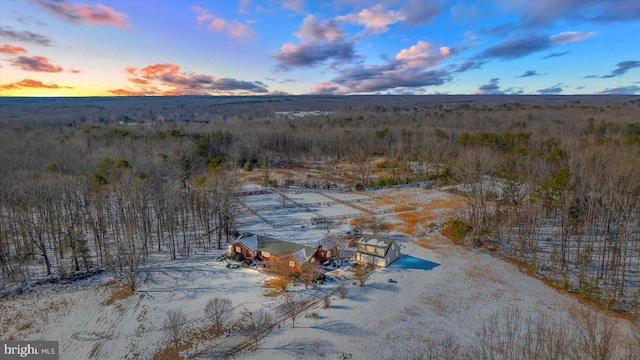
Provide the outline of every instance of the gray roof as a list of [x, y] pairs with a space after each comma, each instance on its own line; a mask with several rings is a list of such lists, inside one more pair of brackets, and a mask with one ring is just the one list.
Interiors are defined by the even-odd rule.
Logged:
[[[237, 242], [239, 242], [252, 251], [259, 250], [262, 252], [267, 252], [279, 256], [291, 255], [295, 254], [294, 258], [302, 263], [312, 256], [316, 251], [315, 247], [306, 246], [294, 243], [276, 239], [260, 235], [246, 233], [241, 235]], [[299, 260], [306, 259], [303, 261]]]
[[392, 244], [394, 240], [392, 239], [378, 236], [366, 234], [362, 234], [358, 240], [357, 242], [358, 244], [371, 245], [377, 247], [386, 248]]

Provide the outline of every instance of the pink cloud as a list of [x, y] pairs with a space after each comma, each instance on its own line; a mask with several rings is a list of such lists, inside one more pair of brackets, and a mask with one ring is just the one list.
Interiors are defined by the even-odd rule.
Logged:
[[42, 56], [36, 56], [30, 57], [24, 56], [20, 56], [10, 61], [13, 65], [20, 68], [25, 71], [44, 72], [62, 72], [63, 68], [57, 65], [49, 63], [49, 58]]
[[250, 25], [234, 20], [229, 21], [211, 14], [208, 9], [197, 6], [192, 6], [191, 10], [197, 13], [196, 20], [200, 23], [206, 23], [209, 31], [216, 32], [224, 32], [230, 37], [243, 41], [246, 39], [256, 38], [257, 36], [255, 32]]
[[338, 95], [342, 95], [346, 94], [346, 90], [339, 88], [341, 87], [337, 85], [329, 82], [322, 82], [318, 84], [312, 89], [312, 93], [317, 94], [325, 94]]
[[3, 44], [0, 48], [0, 53], [15, 54], [21, 53], [25, 54], [29, 52], [24, 48], [19, 46], [15, 46], [8, 44]]
[[448, 47], [441, 47], [439, 48], [434, 44], [423, 41], [418, 41], [418, 43], [407, 49], [404, 49], [396, 55], [396, 59], [406, 62], [410, 66], [432, 67], [438, 65], [441, 61], [450, 56], [453, 50]]
[[282, 7], [291, 11], [296, 12], [302, 12], [304, 11], [303, 6], [303, 0], [286, 0], [282, 2]]
[[131, 26], [127, 21], [128, 15], [118, 12], [114, 8], [106, 6], [102, 4], [93, 5], [83, 4], [76, 4], [70, 3], [65, 0], [34, 0], [34, 2], [46, 10], [67, 21], [76, 23], [84, 21], [91, 23], [111, 25], [123, 28], [131, 28]]
[[588, 33], [573, 31], [565, 32], [550, 36], [550, 40], [554, 43], [561, 44], [585, 40], [597, 34], [594, 32], [586, 32]]
[[365, 32], [374, 34], [383, 33], [388, 31], [388, 26], [406, 19], [406, 17], [403, 13], [390, 10], [386, 10], [384, 6], [379, 4], [369, 9], [364, 9], [357, 13], [353, 13], [345, 16], [338, 16], [335, 20], [364, 25], [365, 27]]

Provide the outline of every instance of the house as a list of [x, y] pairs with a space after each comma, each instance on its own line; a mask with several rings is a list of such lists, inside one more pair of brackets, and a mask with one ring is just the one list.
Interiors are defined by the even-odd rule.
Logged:
[[322, 250], [322, 244], [315, 247], [302, 245], [251, 233], [243, 233], [235, 242], [230, 245], [229, 250], [230, 255], [233, 256], [240, 254], [245, 259], [251, 259], [259, 261], [269, 262], [278, 261], [287, 264], [293, 272], [301, 273], [303, 265], [308, 263], [315, 264], [320, 264], [326, 260], [326, 252]]
[[372, 264], [382, 267], [386, 267], [396, 260], [400, 258], [400, 248], [396, 241], [392, 239], [366, 234], [361, 234], [357, 241], [357, 248], [355, 256], [356, 262], [360, 262]]

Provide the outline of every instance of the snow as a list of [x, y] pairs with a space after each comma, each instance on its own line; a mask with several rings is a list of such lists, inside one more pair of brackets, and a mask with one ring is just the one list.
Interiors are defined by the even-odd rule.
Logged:
[[[355, 359], [380, 358], [407, 358], [428, 339], [441, 339], [449, 334], [462, 344], [473, 344], [476, 332], [484, 320], [497, 311], [517, 305], [524, 313], [559, 319], [567, 317], [570, 308], [582, 306], [578, 301], [549, 287], [539, 280], [522, 273], [516, 266], [479, 251], [472, 251], [451, 245], [436, 232], [427, 237], [428, 247], [419, 246], [415, 238], [400, 231], [393, 231], [383, 236], [394, 239], [402, 249], [403, 258], [387, 268], [376, 269], [362, 288], [354, 281], [351, 272], [344, 267], [330, 272], [326, 284], [307, 290], [301, 284], [291, 288], [290, 293], [293, 297], [315, 299], [318, 303], [296, 319], [296, 328], [292, 329], [290, 320], [283, 319], [261, 342], [258, 351], [243, 350], [234, 357], [241, 359], [311, 359], [341, 355]], [[2, 340], [60, 340], [60, 359], [103, 359], [152, 358], [153, 354], [171, 345], [161, 329], [167, 310], [182, 310], [188, 319], [190, 331], [200, 334], [207, 328], [203, 310], [208, 300], [215, 296], [231, 299], [237, 315], [242, 309], [265, 309], [274, 315], [283, 297], [266, 297], [261, 283], [267, 275], [252, 268], [227, 269], [226, 260], [220, 261], [222, 250], [200, 253], [185, 259], [169, 260], [167, 253], [156, 253], [140, 268], [140, 288], [132, 296], [113, 300], [114, 286], [104, 274], [66, 286], [43, 285], [33, 293], [2, 299], [0, 306]], [[443, 191], [418, 188], [379, 191], [400, 202], [415, 205], [435, 204], [433, 208], [424, 207], [420, 211], [431, 216], [433, 222], [443, 222], [458, 210], [452, 194]], [[323, 225], [301, 225], [273, 228], [251, 214], [245, 214], [240, 230], [307, 245], [316, 245], [328, 233]], [[203, 358], [218, 357], [242, 342], [234, 335], [217, 339], [195, 340], [187, 355], [201, 354]], [[261, 215], [279, 222], [300, 218], [307, 219], [315, 215], [296, 207], [260, 211]], [[256, 209], [283, 202], [279, 194], [245, 196], [246, 205]], [[299, 193], [295, 201], [315, 201], [319, 194]], [[402, 220], [393, 213], [381, 216], [388, 222], [398, 224]], [[333, 234], [346, 232], [350, 226], [343, 224], [332, 229]], [[343, 300], [336, 291], [342, 283], [349, 292]], [[320, 211], [328, 211], [344, 204], [319, 205]], [[325, 309], [321, 300], [324, 295], [330, 295], [331, 305]], [[332, 197], [352, 197], [356, 195], [331, 192]]]

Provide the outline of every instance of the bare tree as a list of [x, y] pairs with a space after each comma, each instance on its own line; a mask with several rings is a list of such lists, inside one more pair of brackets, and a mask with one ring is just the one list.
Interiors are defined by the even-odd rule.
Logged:
[[363, 287], [366, 283], [368, 279], [371, 275], [374, 269], [374, 266], [370, 264], [363, 264], [365, 265], [361, 265], [354, 267], [353, 271], [354, 273], [354, 277], [358, 282], [360, 287]]
[[230, 299], [215, 297], [208, 301], [205, 307], [204, 312], [206, 317], [211, 321], [215, 328], [216, 335], [220, 335], [224, 330], [232, 317], [233, 313], [233, 305]]
[[300, 276], [298, 278], [305, 286], [305, 291], [309, 286], [314, 284], [313, 282], [318, 276], [317, 270], [318, 266], [317, 262], [311, 262], [310, 260], [302, 264]]
[[167, 336], [172, 342], [175, 348], [177, 356], [179, 354], [179, 344], [184, 334], [185, 328], [187, 321], [186, 317], [181, 310], [167, 310], [167, 317], [164, 321], [162, 329]]
[[278, 307], [278, 311], [282, 314], [288, 318], [292, 319], [292, 327], [295, 328], [295, 323], [296, 317], [302, 313], [306, 309], [309, 304], [309, 300], [296, 300], [291, 296], [287, 296], [284, 302]]
[[259, 310], [251, 311], [244, 309], [239, 320], [242, 333], [251, 338], [254, 343], [256, 349], [258, 349], [260, 339], [266, 335], [271, 329], [273, 320], [272, 316], [264, 310], [260, 309]]
[[620, 335], [619, 329], [616, 322], [607, 315], [588, 309], [573, 309], [572, 312], [575, 328], [574, 344], [583, 359], [604, 360], [615, 359], [619, 349], [618, 339]]

